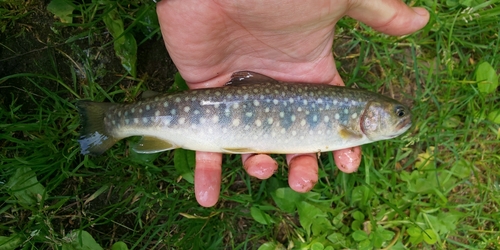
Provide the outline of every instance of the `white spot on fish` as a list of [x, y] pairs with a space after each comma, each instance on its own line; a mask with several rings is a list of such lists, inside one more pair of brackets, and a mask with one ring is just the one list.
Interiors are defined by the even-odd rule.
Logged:
[[267, 113], [270, 111], [269, 107], [266, 107], [264, 111]]
[[117, 115], [119, 116], [117, 117], [121, 117], [122, 112], [120, 111], [122, 110], [120, 110]]
[[344, 99], [345, 102], [348, 102], [348, 98], [346, 96]]
[[137, 118], [135, 118], [133, 119], [135, 124], [138, 124], [139, 123], [139, 119]]
[[274, 120], [272, 119], [274, 118], [270, 117], [267, 119], [267, 123], [270, 125], [272, 125]]
[[276, 99], [274, 99], [273, 102], [275, 105], [278, 105], [279, 101]]
[[143, 111], [141, 107], [139, 110], [139, 113], [141, 113], [141, 115]]
[[260, 95], [260, 100], [264, 100], [265, 98], [265, 96], [264, 95]]
[[220, 104], [221, 103], [217, 102], [214, 104], [214, 108], [219, 108]]
[[347, 109], [345, 109], [343, 110], [344, 114], [348, 114], [349, 112], [349, 110]]
[[[168, 107], [168, 103], [166, 100], [163, 104], [163, 107], [166, 107], [164, 108]], [[133, 112], [133, 111], [132, 110], [132, 112]]]
[[306, 121], [305, 119], [302, 119], [300, 123], [301, 126], [305, 126], [307, 122]]
[[230, 93], [225, 96], [229, 99], [233, 98], [232, 97], [232, 94]]
[[356, 101], [354, 100], [351, 101], [352, 105], [356, 105]]
[[321, 135], [323, 133], [322, 130], [318, 130], [317, 133], [319, 135]]
[[335, 105], [339, 104], [338, 103], [338, 102], [335, 98], [333, 101], [334, 106]]
[[219, 116], [218, 115], [214, 115], [211, 120], [212, 120], [213, 123], [217, 123], [219, 120]]
[[147, 104], [145, 108], [147, 112], [148, 111], [151, 109], [151, 108], [149, 104], [148, 105]]
[[240, 119], [236, 118], [235, 119], [234, 118], [232, 122], [233, 126], [239, 126], [240, 122]]
[[291, 104], [294, 103], [294, 99], [292, 98], [290, 98], [289, 101]]
[[320, 98], [318, 98], [317, 101], [318, 104], [322, 104], [323, 102], [324, 101]]
[[201, 117], [200, 120], [200, 124], [205, 124], [206, 123], [206, 119], [203, 117]]
[[178, 123], [182, 125], [183, 124], [185, 123], [185, 119], [186, 118], [183, 117], [179, 118]]
[[198, 110], [194, 110], [194, 112], [192, 112], [196, 115], [199, 115], [200, 113], [200, 111]]
[[297, 133], [294, 129], [294, 131], [292, 131], [292, 135], [295, 136], [297, 135]]
[[249, 130], [250, 128], [249, 124], [248, 126], [247, 124], [244, 128], [244, 130]]
[[180, 97], [176, 97], [175, 100], [175, 102], [179, 103], [181, 101]]
[[357, 117], [357, 113], [353, 113], [351, 117], [352, 119], [356, 119]]
[[232, 105], [233, 109], [238, 109], [239, 108], [239, 104], [237, 103], [235, 103]]
[[247, 100], [249, 96], [250, 95], [246, 94], [243, 96], [244, 100]]
[[115, 125], [116, 125], [116, 121], [114, 120], [112, 120], [112, 124]]
[[318, 118], [316, 114], [313, 116], [313, 122], [317, 122], [318, 120]]
[[215, 93], [216, 96], [220, 96], [221, 94], [221, 92], [217, 91]]
[[298, 112], [301, 112], [302, 110], [301, 106], [300, 108], [299, 106], [297, 109]]
[[338, 120], [340, 119], [340, 116], [337, 112], [334, 117], [337, 121]]
[[188, 113], [190, 111], [190, 107], [189, 106], [185, 106], [183, 110], [184, 110], [184, 112]]
[[293, 123], [296, 119], [296, 116], [295, 115], [291, 115], [291, 117], [290, 118]]
[[279, 113], [280, 118], [284, 118], [284, 112], [283, 111]]
[[156, 111], [155, 112], [155, 116], [160, 116], [161, 112], [158, 110]]
[[245, 116], [246, 114], [246, 117], [250, 117], [248, 118], [252, 117], [253, 113], [251, 112], [246, 112]]
[[260, 127], [262, 124], [261, 120], [257, 119], [255, 122], [255, 125], [258, 127]]
[[257, 107], [258, 105], [259, 107], [260, 103], [258, 100], [254, 100], [253, 103], [253, 105]]
[[286, 129], [284, 128], [283, 127], [280, 131], [281, 134], [285, 134], [286, 133]]
[[324, 117], [324, 122], [327, 123], [328, 123], [329, 119], [329, 117], [327, 116]]
[[124, 114], [125, 117], [129, 116], [128, 115], [128, 111], [125, 111]]
[[303, 105], [307, 105], [308, 103], [308, 101], [307, 100], [303, 100]]
[[254, 88], [253, 91], [254, 93], [258, 93], [258, 89], [256, 88]]
[[170, 112], [172, 115], [176, 115], [176, 109], [172, 109]]
[[144, 117], [143, 116], [142, 121], [143, 123], [147, 123], [148, 122], [148, 118]]

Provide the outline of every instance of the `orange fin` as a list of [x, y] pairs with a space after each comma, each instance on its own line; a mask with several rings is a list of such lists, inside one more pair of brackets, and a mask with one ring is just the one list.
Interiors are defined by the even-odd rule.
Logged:
[[143, 154], [151, 153], [155, 153], [169, 150], [177, 148], [175, 145], [167, 141], [156, 138], [157, 137], [144, 136], [132, 149], [138, 153], [145, 153]]
[[343, 127], [339, 129], [339, 133], [342, 138], [345, 139], [360, 139], [364, 136], [359, 132], [357, 132], [347, 128]]

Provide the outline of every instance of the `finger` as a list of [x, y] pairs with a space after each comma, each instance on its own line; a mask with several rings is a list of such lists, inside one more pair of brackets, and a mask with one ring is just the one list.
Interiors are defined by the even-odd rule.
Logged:
[[359, 167], [361, 160], [361, 147], [357, 146], [358, 147], [353, 147], [351, 148], [338, 150], [333, 152], [335, 163], [337, 166], [342, 172], [349, 173], [356, 172]]
[[195, 193], [196, 199], [201, 206], [208, 207], [214, 206], [217, 202], [219, 197], [220, 192], [221, 180], [221, 176], [222, 154], [218, 153], [212, 153], [196, 151], [196, 158], [194, 178], [194, 183]]
[[351, 5], [347, 13], [347, 15], [364, 23], [370, 26], [376, 30], [391, 35], [402, 35], [409, 34], [418, 30], [425, 26], [429, 19], [429, 12], [423, 8], [410, 8], [402, 0], [388, 0], [370, 1], [358, 0], [356, 1], [351, 1]]
[[315, 154], [291, 154], [287, 156], [287, 161], [289, 168], [289, 176], [288, 181], [289, 185], [293, 190], [297, 192], [304, 193], [310, 191], [318, 181], [318, 165], [317, 160]]
[[255, 177], [259, 179], [267, 179], [271, 177], [277, 170], [278, 166], [277, 162], [268, 155], [262, 154], [243, 154], [242, 159], [244, 168], [249, 175]]

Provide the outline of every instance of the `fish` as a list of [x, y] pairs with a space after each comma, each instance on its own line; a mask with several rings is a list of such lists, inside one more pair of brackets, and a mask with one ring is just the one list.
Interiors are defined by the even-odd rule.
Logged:
[[380, 94], [364, 90], [324, 84], [283, 82], [255, 72], [247, 71], [240, 71], [232, 74], [231, 78], [226, 85], [218, 88], [197, 89], [171, 94], [157, 94], [133, 103], [124, 104], [95, 102], [84, 100], [78, 101], [76, 105], [80, 115], [82, 128], [78, 142], [84, 155], [100, 155], [120, 140], [133, 136], [143, 136], [132, 149], [139, 153], [155, 153], [180, 148], [198, 151], [238, 154], [255, 153], [273, 153], [280, 154], [303, 153], [315, 153], [338, 150], [396, 137], [406, 132], [412, 126], [412, 116], [408, 107], [393, 99]]

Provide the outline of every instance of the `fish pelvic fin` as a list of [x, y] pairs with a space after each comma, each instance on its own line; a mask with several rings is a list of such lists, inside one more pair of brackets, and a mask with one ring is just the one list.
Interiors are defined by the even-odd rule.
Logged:
[[80, 136], [78, 141], [80, 145], [82, 155], [99, 155], [103, 153], [122, 138], [116, 138], [109, 133], [106, 128], [104, 122], [104, 118], [110, 108], [116, 105], [112, 103], [105, 103], [86, 101], [79, 101], [75, 104], [80, 115], [81, 127]]

